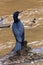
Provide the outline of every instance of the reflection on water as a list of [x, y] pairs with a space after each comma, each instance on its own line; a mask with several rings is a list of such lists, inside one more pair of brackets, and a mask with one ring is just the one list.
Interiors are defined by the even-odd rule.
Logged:
[[36, 48], [32, 50], [32, 52], [37, 53], [43, 54], [43, 47], [39, 48]]
[[1, 43], [0, 46], [0, 52], [3, 50], [8, 48], [8, 49], [12, 47], [12, 44], [15, 42], [10, 41], [9, 42], [5, 42], [6, 44]]

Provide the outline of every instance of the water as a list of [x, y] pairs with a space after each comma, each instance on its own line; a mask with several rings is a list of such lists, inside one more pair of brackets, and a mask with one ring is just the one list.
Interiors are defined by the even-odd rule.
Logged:
[[[39, 54], [43, 54], [43, 33], [42, 32], [43, 32], [43, 22], [42, 21], [43, 21], [43, 16], [41, 15], [41, 13], [43, 13], [42, 11], [43, 9], [40, 10], [40, 9], [36, 9], [34, 10], [34, 9], [33, 10], [30, 9], [30, 10], [23, 11], [19, 16], [19, 17], [21, 19], [21, 21], [23, 21], [24, 27], [25, 27], [25, 40], [27, 40], [28, 41], [28, 46], [30, 46], [34, 49], [31, 50], [31, 52], [33, 52], [33, 53], [39, 53]], [[7, 53], [10, 53], [10, 51], [12, 50], [13, 47], [15, 46], [15, 39], [14, 39], [13, 33], [12, 33], [12, 29], [11, 29], [12, 26], [10, 28], [7, 29], [5, 28], [0, 30], [0, 34], [2, 34], [0, 35], [0, 57], [4, 56], [4, 55], [6, 55]], [[4, 20], [3, 24], [9, 24], [12, 25], [13, 21], [12, 15], [6, 15], [6, 16], [3, 16], [4, 19], [3, 20]], [[32, 21], [34, 17], [36, 18], [36, 23], [34, 24], [32, 22], [29, 22]], [[34, 63], [33, 61], [30, 63], [29, 64], [31, 65], [32, 64], [35, 65], [37, 62], [35, 61]], [[38, 61], [38, 64], [40, 62], [41, 63], [42, 61]], [[1, 59], [4, 60], [6, 57]], [[31, 26], [31, 23], [33, 24], [33, 26]], [[0, 64], [3, 64], [0, 62]], [[39, 17], [37, 17], [38, 15]], [[6, 37], [4, 38], [4, 36]], [[7, 57], [9, 57], [8, 55]], [[40, 14], [40, 17], [39, 14]], [[27, 65], [28, 65], [28, 62]], [[31, 12], [29, 13], [29, 12]], [[7, 21], [9, 21], [7, 22]], [[28, 26], [26, 27], [26, 26]], [[23, 65], [21, 64], [21, 65]], [[37, 14], [37, 15], [36, 15]], [[30, 17], [31, 16], [31, 17]], [[25, 63], [26, 64], [26, 63]]]
[[[26, 62], [27, 61], [21, 60], [22, 63], [21, 64], [19, 60], [18, 61], [14, 61], [12, 62], [8, 58], [10, 57], [10, 55], [6, 55], [4, 57], [0, 58], [0, 65], [3, 65], [4, 64], [4, 65], [9, 65], [9, 64], [11, 65], [14, 64], [18, 62], [18, 64], [22, 65], [22, 64], [27, 64], [27, 65], [30, 64], [30, 65], [32, 64], [35, 65], [36, 63], [40, 63], [43, 62], [43, 47], [39, 47], [39, 48], [34, 48], [32, 50], [30, 50], [31, 54], [29, 56], [32, 56], [33, 55], [33, 59], [35, 57], [33, 54], [38, 54], [38, 56], [36, 55], [37, 58], [37, 60], [33, 60], [29, 62], [29, 61]], [[37, 41], [32, 42], [33, 44], [40, 43]], [[3, 48], [2, 48], [3, 51]], [[39, 55], [41, 55], [39, 56]], [[5, 62], [3, 63], [3, 62]], [[10, 43], [9, 44], [10, 44]], [[31, 44], [31, 43], [30, 43]], [[7, 46], [6, 46], [7, 47]], [[5, 48], [6, 49], [6, 48]], [[39, 57], [40, 57], [40, 58]], [[39, 59], [38, 58], [39, 58]], [[8, 60], [7, 59], [8, 59]], [[10, 62], [10, 63], [9, 63]], [[25, 62], [25, 63], [24, 62]], [[16, 65], [17, 65], [17, 64]]]
[[43, 47], [39, 48], [32, 49], [32, 51], [30, 52], [36, 53], [43, 54]]
[[[14, 0], [6, 0], [8, 1], [4, 0], [0, 0], [0, 10], [1, 14], [0, 12], [0, 17], [3, 17], [4, 18], [3, 23], [4, 24], [10, 24], [11, 26], [10, 28], [6, 28], [2, 29], [0, 27], [0, 56], [1, 58], [4, 54], [5, 55], [11, 51], [15, 45], [15, 41], [16, 42], [12, 32], [12, 28], [11, 27], [12, 27], [13, 19], [12, 15], [14, 11], [19, 10], [19, 11], [23, 10], [23, 12], [21, 12], [20, 16], [19, 14], [19, 17], [23, 23], [25, 28], [25, 40], [29, 41], [28, 42], [28, 46], [29, 46], [33, 49], [32, 52], [42, 53], [43, 55], [43, 1], [41, 0], [28, 0], [30, 1], [26, 0], [21, 1], [23, 0], [19, 1], [21, 0], [16, 1]], [[24, 63], [24, 65], [27, 65], [25, 64], [30, 65], [43, 65], [43, 61], [39, 61], [35, 63], [34, 62], [30, 63]], [[34, 25], [31, 21], [35, 18], [36, 18], [36, 22]], [[31, 25], [32, 23], [32, 27]], [[21, 65], [23, 65], [22, 63]], [[0, 62], [0, 64], [1, 64], [1, 63]]]

